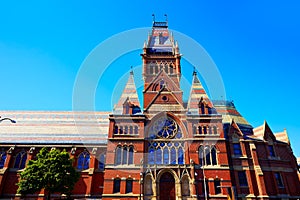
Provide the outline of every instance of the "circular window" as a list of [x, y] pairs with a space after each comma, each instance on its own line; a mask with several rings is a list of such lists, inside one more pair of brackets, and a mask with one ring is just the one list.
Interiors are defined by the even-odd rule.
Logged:
[[150, 135], [155, 135], [160, 138], [172, 138], [177, 134], [178, 130], [178, 126], [176, 122], [172, 119], [169, 117], [162, 117], [158, 119], [154, 122], [154, 123], [150, 130], [151, 131]]
[[168, 97], [166, 96], [162, 96], [162, 100], [164, 101], [168, 101]]

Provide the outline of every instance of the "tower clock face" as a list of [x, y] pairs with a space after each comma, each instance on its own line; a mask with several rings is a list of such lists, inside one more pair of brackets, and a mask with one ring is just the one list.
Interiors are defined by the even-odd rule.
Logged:
[[172, 138], [177, 134], [178, 130], [178, 126], [176, 122], [172, 119], [169, 117], [161, 117], [155, 121], [153, 125], [150, 129], [150, 137], [152, 138], [156, 137], [161, 138]]

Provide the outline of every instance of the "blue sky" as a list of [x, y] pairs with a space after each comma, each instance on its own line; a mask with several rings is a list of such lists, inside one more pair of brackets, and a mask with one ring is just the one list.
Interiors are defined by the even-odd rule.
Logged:
[[[300, 62], [299, 50], [300, 42], [300, 4], [298, 0], [282, 1], [181, 1], [177, 0], [169, 1], [165, 0], [141, 1], [134, 0], [128, 1], [54, 1], [31, 1], [0, 1], [0, 78], [1, 82], [0, 105], [0, 110], [72, 110], [72, 102], [73, 88], [77, 74], [85, 59], [95, 47], [112, 36], [127, 30], [151, 26], [153, 12], [157, 20], [164, 20], [164, 13], [168, 14], [170, 28], [185, 34], [193, 39], [203, 46], [215, 63], [222, 77], [226, 90], [227, 99], [234, 100], [236, 106], [243, 116], [254, 126], [260, 126], [265, 119], [275, 133], [287, 128], [295, 154], [300, 157], [300, 149], [297, 145], [299, 140], [300, 127], [298, 113], [300, 113], [299, 100], [300, 85], [298, 81]], [[118, 80], [125, 80], [131, 65], [137, 68], [141, 64], [140, 51], [134, 51], [124, 56], [119, 57], [106, 72], [106, 76], [111, 76], [111, 80], [99, 82], [95, 97], [96, 110], [111, 110], [111, 93]], [[182, 70], [186, 78], [191, 79], [192, 68], [188, 65]], [[144, 41], [136, 41], [142, 47]], [[122, 42], [118, 45], [127, 45]], [[112, 49], [119, 48], [115, 45]]]

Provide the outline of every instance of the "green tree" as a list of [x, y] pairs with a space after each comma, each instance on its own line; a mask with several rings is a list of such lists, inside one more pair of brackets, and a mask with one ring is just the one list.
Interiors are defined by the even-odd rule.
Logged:
[[52, 193], [56, 193], [67, 194], [65, 195], [70, 196], [75, 184], [79, 179], [79, 174], [72, 165], [73, 161], [70, 157], [68, 152], [64, 150], [60, 151], [56, 149], [51, 149], [50, 151], [44, 147], [40, 151], [37, 155], [37, 159], [29, 161], [27, 166], [24, 171], [20, 175], [20, 180], [17, 184], [19, 187], [17, 191], [20, 195], [32, 194], [41, 190], [41, 189], [45, 189], [46, 194], [48, 199], [50, 199]]

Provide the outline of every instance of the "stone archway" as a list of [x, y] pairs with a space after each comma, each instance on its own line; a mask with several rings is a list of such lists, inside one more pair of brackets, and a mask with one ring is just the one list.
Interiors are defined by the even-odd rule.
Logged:
[[170, 172], [164, 172], [161, 176], [159, 182], [159, 200], [176, 200], [176, 193], [175, 180], [173, 176]]

